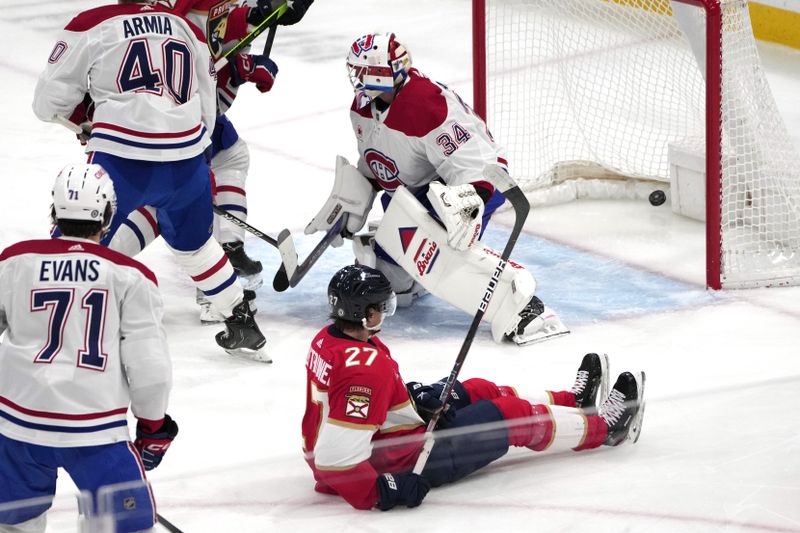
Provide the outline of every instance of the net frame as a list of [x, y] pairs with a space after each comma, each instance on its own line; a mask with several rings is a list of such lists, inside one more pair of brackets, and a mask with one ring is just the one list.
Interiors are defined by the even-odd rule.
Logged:
[[[730, 237], [736, 229], [730, 213], [723, 213], [723, 168], [726, 161], [729, 165], [734, 157], [723, 153], [724, 134], [723, 99], [723, 66], [725, 40], [724, 23], [730, 24], [730, 14], [726, 20], [723, 11], [727, 6], [729, 10], [735, 0], [676, 0], [676, 2], [704, 10], [705, 16], [705, 121], [705, 144], [706, 204], [705, 208], [706, 272], [706, 284], [711, 289], [800, 284], [800, 268], [796, 268], [798, 256], [796, 241], [798, 232], [792, 228], [786, 239], [791, 244], [784, 247], [778, 242], [774, 272], [769, 271], [771, 257], [757, 258], [764, 264], [757, 264], [756, 268], [764, 267], [765, 275], [759, 279], [760, 271], [752, 278], [748, 272], [743, 276], [736, 272], [730, 274], [731, 268], [747, 268], [747, 256], [743, 262], [742, 255], [751, 252], [735, 250], [731, 252], [724, 249], [726, 239], [735, 247], [737, 243]], [[491, 119], [487, 114], [487, 101], [490, 96], [487, 86], [487, 77], [491, 75], [487, 66], [487, 4], [498, 0], [472, 0], [473, 76], [474, 110], [494, 129]], [[765, 197], [763, 206], [757, 206], [762, 210], [775, 209], [774, 219], [786, 220], [792, 226], [796, 225], [797, 214], [792, 202], [798, 198], [793, 184], [788, 206], [770, 207], [769, 199]], [[767, 85], [765, 102], [775, 107]], [[728, 192], [728, 202], [739, 201], [732, 192]], [[771, 251], [757, 250], [753, 255], [770, 255]], [[786, 262], [781, 263], [785, 251], [790, 268], [785, 268]], [[731, 38], [727, 44], [731, 47], [738, 45]], [[604, 0], [624, 4], [625, 0]], [[749, 39], [753, 42], [752, 31], [748, 28]], [[742, 0], [737, 0], [739, 4], [747, 6]], [[771, 166], [769, 172], [776, 172]]]

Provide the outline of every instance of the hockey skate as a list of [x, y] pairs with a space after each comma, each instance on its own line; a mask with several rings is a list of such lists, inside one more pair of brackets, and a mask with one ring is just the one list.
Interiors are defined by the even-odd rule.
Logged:
[[266, 343], [266, 339], [259, 328], [250, 309], [247, 301], [243, 301], [232, 310], [232, 316], [225, 319], [226, 330], [218, 333], [215, 338], [217, 343], [229, 354], [243, 356], [261, 362], [271, 363], [271, 359], [263, 349]]
[[585, 355], [577, 373], [575, 382], [570, 391], [575, 395], [576, 406], [584, 411], [589, 416], [597, 413], [597, 396], [603, 400], [608, 396], [609, 380], [608, 370], [609, 366], [608, 356], [604, 354], [589, 353]]
[[519, 313], [520, 319], [514, 329], [506, 334], [506, 338], [519, 346], [525, 346], [570, 333], [568, 329], [564, 326], [557, 314], [545, 305], [537, 296], [533, 296], [524, 309]]
[[222, 243], [222, 247], [237, 275], [245, 280], [243, 286], [247, 289], [254, 290], [260, 287], [263, 283], [263, 281], [261, 273], [263, 269], [261, 262], [252, 259], [247, 255], [242, 241], [235, 241], [233, 242]]
[[604, 444], [610, 446], [616, 446], [626, 441], [636, 442], [640, 434], [645, 404], [643, 399], [645, 378], [645, 372], [638, 372], [634, 374], [624, 371], [618, 378], [608, 397], [599, 407], [599, 414], [606, 422], [608, 426], [608, 432]]
[[[208, 299], [203, 292], [197, 289], [196, 300], [200, 308], [200, 320], [202, 325], [212, 325], [221, 323], [225, 321], [225, 316], [217, 310]], [[248, 302], [252, 314], [255, 315], [257, 311], [256, 294], [254, 290], [244, 289], [244, 300]]]

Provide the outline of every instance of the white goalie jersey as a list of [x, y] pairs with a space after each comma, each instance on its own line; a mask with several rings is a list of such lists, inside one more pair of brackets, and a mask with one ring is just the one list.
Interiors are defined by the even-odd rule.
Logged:
[[494, 141], [485, 124], [451, 89], [424, 76], [415, 69], [410, 69], [408, 78], [388, 109], [382, 112], [375, 101], [359, 109], [358, 95], [352, 105], [350, 115], [353, 129], [357, 139], [359, 155], [358, 169], [362, 174], [375, 180], [387, 192], [392, 193], [401, 184], [414, 193], [440, 176], [447, 185], [460, 185], [483, 180], [482, 171], [487, 164], [499, 164], [506, 166], [503, 149]]
[[86, 151], [100, 151], [126, 158], [151, 161], [177, 161], [200, 155], [209, 142], [216, 118], [216, 75], [205, 38], [198, 28], [182, 17], [158, 5], [138, 4], [104, 6], [81, 13], [68, 24], [53, 49], [36, 86], [33, 105], [34, 112], [41, 120], [50, 121], [69, 118], [88, 92], [95, 106], [92, 133]]
[[129, 405], [136, 417], [157, 421], [164, 417], [171, 385], [171, 365], [162, 322], [163, 306], [154, 275], [141, 264], [109, 249], [85, 240], [64, 238], [21, 242], [4, 250], [0, 256], [0, 336], [0, 411], [0, 432], [9, 438], [38, 445], [58, 447], [90, 446], [129, 440], [127, 414]]

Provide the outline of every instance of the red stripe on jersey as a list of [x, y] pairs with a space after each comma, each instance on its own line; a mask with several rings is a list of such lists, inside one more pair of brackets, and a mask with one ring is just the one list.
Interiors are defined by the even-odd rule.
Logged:
[[410, 69], [408, 79], [396, 96], [390, 107], [384, 124], [390, 128], [412, 137], [423, 137], [443, 124], [448, 114], [447, 103], [441, 88], [429, 79], [422, 76], [414, 69]]
[[150, 225], [155, 236], [158, 236], [160, 232], [159, 231], [158, 223], [149, 211], [143, 207], [136, 209], [146, 220]]
[[246, 197], [246, 191], [242, 188], [233, 186], [225, 185], [221, 186], [217, 186], [216, 191], [218, 193], [223, 192], [227, 192], [236, 193]]
[[27, 415], [45, 418], [64, 420], [93, 420], [127, 413], [127, 407], [120, 408], [104, 412], [83, 414], [78, 415], [72, 414], [48, 412], [30, 409], [23, 407], [4, 397], [0, 396], [0, 403], [12, 408], [14, 410]]
[[192, 279], [197, 282], [202, 281], [208, 278], [220, 270], [221, 270], [228, 260], [224, 253], [221, 258], [216, 264], [206, 271], [196, 276], [192, 276]]
[[0, 262], [15, 256], [27, 254], [40, 254], [59, 255], [78, 252], [91, 254], [102, 258], [121, 266], [130, 267], [136, 269], [143, 275], [157, 286], [158, 282], [154, 273], [141, 263], [120, 253], [95, 243], [71, 240], [67, 238], [57, 238], [53, 239], [23, 241], [10, 246], [0, 253]]
[[118, 132], [144, 138], [177, 138], [189, 136], [197, 132], [202, 128], [202, 124], [199, 124], [192, 129], [180, 132], [166, 133], [143, 132], [108, 123], [99, 122], [95, 122], [92, 127], [94, 131], [99, 128], [107, 129]]

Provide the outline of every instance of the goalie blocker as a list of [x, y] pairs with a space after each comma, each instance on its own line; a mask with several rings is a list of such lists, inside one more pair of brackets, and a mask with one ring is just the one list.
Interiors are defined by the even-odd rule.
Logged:
[[[424, 206], [404, 187], [400, 186], [395, 192], [375, 235], [375, 241], [417, 282], [429, 292], [468, 313], [473, 313], [480, 299], [484, 297], [486, 284], [496, 270], [500, 256], [498, 252], [477, 242], [465, 250], [455, 250], [448, 245], [448, 233], [428, 212]], [[555, 313], [539, 301], [534, 295], [536, 283], [531, 273], [521, 265], [510, 261], [498, 281], [484, 319], [490, 322], [493, 339], [498, 343], [507, 338], [520, 345], [527, 345], [569, 332]]]

